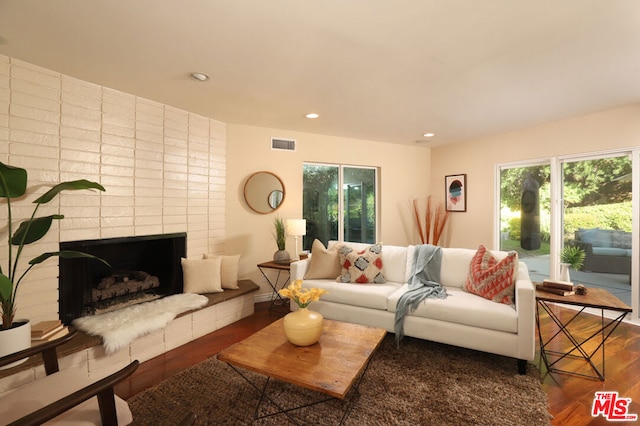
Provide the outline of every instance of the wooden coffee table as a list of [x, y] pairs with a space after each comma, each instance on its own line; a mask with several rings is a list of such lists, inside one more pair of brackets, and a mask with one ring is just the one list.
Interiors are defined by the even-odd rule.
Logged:
[[[254, 415], [254, 419], [285, 413], [293, 423], [299, 424], [288, 412], [326, 401], [333, 398], [344, 399], [353, 387], [354, 392], [342, 417], [341, 424], [345, 420], [358, 394], [357, 390], [371, 358], [386, 334], [386, 329], [376, 328], [324, 319], [324, 333], [318, 342], [311, 346], [299, 347], [290, 343], [285, 336], [282, 324], [283, 318], [219, 353], [217, 358], [229, 365], [261, 393]], [[291, 409], [285, 409], [268, 397], [266, 391], [271, 378], [325, 394], [329, 397]], [[259, 408], [265, 398], [279, 408], [279, 412], [259, 417]], [[241, 369], [249, 370], [268, 377], [267, 381], [261, 388], [247, 377]]]

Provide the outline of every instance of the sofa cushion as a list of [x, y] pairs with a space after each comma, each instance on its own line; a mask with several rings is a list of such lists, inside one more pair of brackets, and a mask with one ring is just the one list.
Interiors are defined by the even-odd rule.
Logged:
[[494, 302], [514, 305], [515, 283], [515, 277], [517, 273], [517, 269], [518, 257], [516, 252], [509, 253], [506, 258], [499, 260], [481, 245], [471, 261], [469, 268], [469, 274], [465, 283], [464, 290], [483, 297]]
[[342, 269], [338, 281], [345, 283], [358, 283], [362, 284], [369, 283], [385, 283], [386, 281], [383, 272], [382, 246], [378, 244], [370, 246], [366, 249], [356, 250], [345, 244], [337, 246], [340, 263]]
[[612, 232], [612, 247], [617, 248], [627, 249], [631, 249], [632, 245], [632, 233], [628, 232], [616, 230]]
[[586, 228], [579, 228], [580, 236], [580, 240], [586, 243], [591, 244], [595, 247], [613, 247], [612, 235], [613, 237], [611, 230], [605, 230], [598, 228], [584, 229]]
[[631, 249], [618, 248], [612, 247], [592, 247], [592, 251], [593, 255], [602, 256], [631, 256]]
[[[447, 322], [512, 333], [517, 333], [518, 319], [518, 314], [516, 310], [505, 304], [496, 303], [456, 287], [446, 287], [448, 295], [446, 299], [427, 298], [418, 306], [416, 310], [407, 314], [409, 316], [416, 316], [434, 319]], [[388, 310], [395, 313], [399, 297], [409, 288], [406, 283], [389, 297]]]
[[309, 266], [304, 276], [304, 279], [330, 279], [335, 280], [341, 273], [341, 268], [338, 255], [338, 252], [335, 246], [330, 249], [325, 248], [324, 244], [320, 240], [315, 239], [312, 245], [312, 248]]
[[310, 288], [314, 287], [324, 289], [328, 291], [322, 296], [321, 301], [333, 302], [350, 305], [380, 310], [387, 310], [388, 298], [402, 286], [398, 283], [389, 282], [382, 284], [366, 284], [344, 283], [326, 280], [304, 280], [302, 286], [304, 288]]
[[462, 288], [466, 281], [469, 270], [469, 266], [476, 250], [474, 250], [463, 248], [445, 248], [442, 250], [441, 273], [441, 284], [447, 287], [455, 287]]

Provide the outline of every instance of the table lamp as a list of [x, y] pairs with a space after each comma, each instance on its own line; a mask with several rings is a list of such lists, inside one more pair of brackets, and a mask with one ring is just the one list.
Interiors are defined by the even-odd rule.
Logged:
[[288, 233], [289, 235], [293, 235], [295, 240], [295, 259], [299, 259], [298, 244], [298, 237], [306, 235], [306, 219], [288, 219], [286, 224]]

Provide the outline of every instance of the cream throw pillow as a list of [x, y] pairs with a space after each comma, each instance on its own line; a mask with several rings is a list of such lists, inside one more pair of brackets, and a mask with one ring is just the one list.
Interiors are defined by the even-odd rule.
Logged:
[[182, 258], [181, 261], [183, 272], [184, 293], [194, 293], [198, 294], [222, 292], [220, 268], [221, 266], [221, 259], [190, 259]]
[[238, 289], [238, 275], [240, 254], [234, 255], [218, 255], [204, 254], [203, 259], [211, 259], [220, 258], [221, 260], [220, 272], [221, 280], [221, 285], [223, 289]]
[[335, 248], [327, 249], [321, 241], [317, 239], [315, 239], [312, 245], [311, 255], [309, 268], [304, 276], [304, 279], [335, 279], [341, 274], [341, 267], [339, 263], [338, 252]]

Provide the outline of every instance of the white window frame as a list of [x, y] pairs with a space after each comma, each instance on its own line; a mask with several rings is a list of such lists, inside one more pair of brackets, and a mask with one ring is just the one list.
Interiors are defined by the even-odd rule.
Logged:
[[338, 208], [339, 212], [338, 217], [338, 241], [344, 241], [344, 183], [344, 169], [348, 168], [369, 169], [374, 171], [375, 193], [375, 226], [376, 240], [380, 241], [381, 229], [380, 202], [380, 168], [375, 166], [367, 166], [347, 164], [324, 163], [308, 162], [303, 162], [303, 175], [305, 165], [336, 167], [338, 168]]

